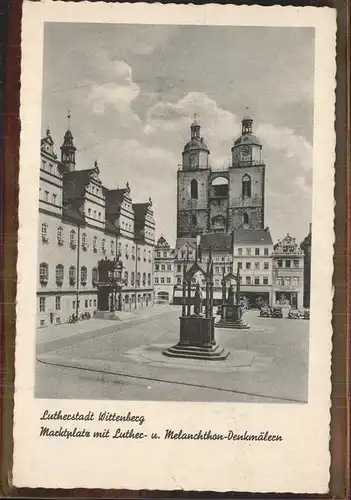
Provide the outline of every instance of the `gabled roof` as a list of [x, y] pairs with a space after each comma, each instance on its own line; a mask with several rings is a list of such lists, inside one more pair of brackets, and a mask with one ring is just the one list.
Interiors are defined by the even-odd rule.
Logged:
[[78, 223], [78, 224], [85, 223], [85, 219], [83, 214], [80, 212], [76, 206], [73, 204], [63, 208], [63, 218]]
[[201, 235], [200, 243], [202, 250], [207, 251], [211, 248], [212, 251], [219, 251], [230, 252], [232, 251], [233, 239], [232, 233], [215, 232], [213, 233], [205, 233]]
[[130, 191], [128, 187], [120, 189], [121, 188], [110, 190], [104, 187], [104, 194], [106, 198], [106, 209], [108, 213], [119, 214], [121, 205], [126, 197], [130, 198], [129, 193]]
[[96, 173], [94, 167], [93, 169], [77, 170], [69, 172], [65, 172], [63, 175], [64, 199], [70, 200], [68, 199], [78, 198], [83, 196], [85, 192], [85, 188], [90, 182], [92, 173]]
[[246, 229], [234, 230], [234, 245], [245, 244], [269, 245], [273, 245], [273, 243], [269, 228], [261, 229], [253, 230]]
[[178, 249], [178, 250], [184, 246], [187, 245], [191, 248], [195, 248], [196, 246], [196, 238], [192, 238], [182, 237], [181, 238], [177, 238], [176, 243], [176, 249]]
[[156, 247], [161, 248], [169, 248], [170, 246], [165, 238], [164, 238], [162, 234], [158, 240], [157, 239]]

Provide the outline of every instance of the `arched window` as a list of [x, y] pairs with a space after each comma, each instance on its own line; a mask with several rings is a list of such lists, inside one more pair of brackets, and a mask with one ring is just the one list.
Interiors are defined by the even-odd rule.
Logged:
[[49, 242], [48, 241], [48, 227], [47, 223], [43, 223], [41, 226], [41, 231], [42, 241], [45, 243]]
[[126, 270], [124, 273], [124, 277], [125, 285], [128, 286], [128, 273]]
[[198, 199], [198, 184], [196, 180], [194, 178], [191, 182], [191, 198], [196, 199]]
[[135, 282], [135, 273], [133, 272], [131, 272], [131, 286], [134, 286]]
[[62, 286], [64, 277], [64, 267], [62, 264], [58, 264], [56, 267], [56, 282], [57, 286]]
[[49, 271], [48, 264], [46, 263], [40, 263], [40, 283], [41, 285], [45, 285], [48, 283]]
[[197, 218], [195, 214], [193, 214], [192, 217], [192, 225], [196, 226], [197, 224]]
[[81, 272], [80, 281], [82, 286], [85, 286], [87, 283], [87, 270], [86, 266], [82, 266], [81, 268]]
[[70, 286], [74, 286], [76, 283], [76, 270], [75, 266], [70, 266], [69, 269], [69, 284]]
[[110, 249], [111, 255], [114, 255], [114, 240], [110, 240]]
[[101, 242], [101, 244], [102, 252], [105, 253], [106, 249], [105, 244], [106, 242], [104, 237]]
[[125, 258], [128, 259], [129, 255], [128, 244], [126, 244], [125, 247]]
[[96, 253], [97, 251], [97, 240], [98, 240], [97, 236], [94, 236], [93, 239], [93, 252]]
[[122, 254], [122, 246], [120, 241], [118, 244], [118, 256], [121, 256]]
[[72, 229], [70, 232], [70, 245], [72, 249], [76, 248], [76, 234], [75, 230]]
[[248, 213], [244, 212], [243, 215], [243, 223], [246, 224], [244, 225], [249, 224], [249, 217]]
[[142, 276], [142, 283], [144, 287], [146, 283], [146, 273], [144, 272]]
[[60, 225], [57, 229], [57, 239], [58, 245], [62, 246], [64, 241], [63, 238], [63, 227], [61, 226]]
[[140, 285], [140, 281], [141, 275], [139, 271], [137, 274], [137, 284], [138, 288]]
[[242, 197], [251, 197], [251, 179], [249, 175], [245, 174], [242, 179]]
[[150, 287], [151, 284], [151, 273], [148, 273], [148, 281], [147, 282]]
[[98, 276], [98, 270], [95, 266], [92, 270], [92, 283], [93, 287], [96, 287], [97, 286]]
[[82, 233], [82, 248], [85, 252], [87, 249], [87, 235], [86, 233]]

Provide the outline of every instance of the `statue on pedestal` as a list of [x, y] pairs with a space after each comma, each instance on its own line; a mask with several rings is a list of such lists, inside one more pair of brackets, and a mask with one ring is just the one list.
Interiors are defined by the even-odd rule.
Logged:
[[227, 304], [230, 305], [234, 305], [234, 290], [233, 285], [230, 285], [229, 290], [228, 288], [228, 293]]
[[196, 315], [200, 315], [201, 313], [202, 296], [199, 283], [197, 283], [195, 292], [194, 301], [194, 314]]

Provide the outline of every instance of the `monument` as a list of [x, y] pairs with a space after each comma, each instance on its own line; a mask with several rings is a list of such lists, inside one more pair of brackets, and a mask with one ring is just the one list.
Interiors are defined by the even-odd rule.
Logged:
[[[175, 345], [162, 352], [167, 356], [181, 358], [188, 358], [219, 361], [227, 358], [230, 352], [226, 349], [220, 347], [215, 340], [215, 331], [213, 311], [213, 263], [210, 250], [207, 265], [207, 267], [198, 262], [197, 251], [195, 261], [191, 266], [187, 259], [183, 268], [183, 290], [182, 313], [180, 320], [180, 335], [179, 342]], [[192, 280], [194, 276], [198, 272], [203, 276], [206, 284], [206, 294], [204, 300], [205, 312], [203, 315], [203, 300], [199, 282], [197, 284], [192, 298]]]
[[96, 283], [98, 291], [98, 311], [96, 317], [106, 319], [118, 319], [118, 313], [122, 308], [122, 290], [124, 283], [122, 279], [123, 262], [119, 259], [109, 260], [106, 258], [98, 261], [98, 278]]
[[[236, 276], [230, 272], [227, 276], [223, 272], [222, 285], [222, 295], [221, 318], [215, 325], [220, 328], [245, 329], [249, 329], [251, 326], [243, 321], [243, 309], [240, 300], [240, 272], [238, 267]], [[227, 297], [226, 294], [227, 282], [232, 280], [236, 281], [236, 291], [234, 294], [234, 288], [231, 283], [229, 287]]]

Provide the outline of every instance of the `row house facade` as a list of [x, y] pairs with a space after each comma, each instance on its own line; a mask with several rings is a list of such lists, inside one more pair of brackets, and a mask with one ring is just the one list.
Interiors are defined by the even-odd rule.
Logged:
[[162, 235], [157, 241], [154, 252], [154, 285], [155, 301], [159, 303], [173, 303], [174, 272], [174, 259], [175, 253], [174, 248], [171, 248], [169, 244]]
[[103, 259], [120, 259], [123, 263], [123, 276], [122, 307], [126, 310], [148, 306], [153, 303], [153, 257], [155, 226], [151, 199], [146, 203], [132, 203], [131, 192], [128, 182], [124, 189], [109, 190], [101, 183], [97, 161], [90, 169], [76, 170], [76, 150], [70, 129], [65, 132], [60, 161], [54, 150], [54, 142], [48, 129], [41, 143], [41, 155], [39, 197], [38, 270], [37, 296], [38, 302], [37, 327], [65, 322], [73, 313], [89, 312], [92, 316], [97, 309], [98, 262]]
[[295, 238], [288, 234], [274, 246], [273, 255], [273, 305], [280, 305], [284, 307], [291, 307], [302, 308], [304, 304], [304, 252], [298, 244]]

